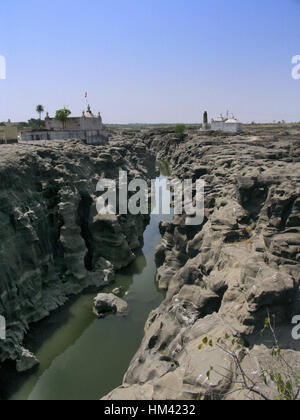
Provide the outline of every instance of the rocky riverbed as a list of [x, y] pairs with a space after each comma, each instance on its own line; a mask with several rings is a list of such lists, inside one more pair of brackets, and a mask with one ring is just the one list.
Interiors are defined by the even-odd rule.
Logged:
[[114, 142], [113, 146], [101, 147], [87, 146], [76, 140], [67, 142], [37, 142], [33, 144], [3, 145], [0, 151], [0, 273], [0, 314], [6, 318], [7, 328], [5, 341], [0, 341], [0, 363], [8, 359], [17, 361], [17, 368], [20, 372], [31, 368], [38, 363], [34, 356], [22, 346], [23, 339], [32, 324], [44, 318], [67, 301], [69, 296], [79, 293], [90, 286], [98, 290], [114, 280], [115, 271], [130, 264], [135, 259], [135, 250], [139, 249], [143, 242], [143, 233], [149, 221], [149, 216], [99, 216], [96, 210], [96, 185], [100, 178], [118, 179], [120, 169], [128, 171], [129, 179], [137, 177], [150, 178], [155, 177], [155, 157], [143, 143]]
[[[278, 338], [283, 355], [295, 371], [300, 373], [300, 343], [291, 337], [293, 316], [300, 314], [299, 286], [300, 272], [300, 126], [256, 126], [248, 127], [244, 134], [231, 136], [214, 133], [202, 133], [197, 129], [190, 129], [184, 142], [177, 142], [172, 130], [167, 128], [154, 129], [140, 134], [145, 145], [159, 158], [169, 161], [173, 176], [205, 180], [205, 220], [202, 226], [193, 227], [185, 225], [185, 216], [175, 216], [172, 222], [161, 223], [162, 242], [156, 251], [157, 279], [159, 287], [166, 291], [166, 297], [161, 306], [152, 312], [145, 327], [144, 339], [125, 376], [123, 385], [108, 395], [105, 399], [196, 399], [199, 395], [207, 399], [227, 399], [248, 398], [247, 393], [237, 383], [236, 370], [231, 357], [218, 347], [199, 349], [199, 345], [207, 336], [214, 340], [227, 335], [244, 338], [248, 346], [248, 358], [240, 353], [240, 362], [245, 372], [251, 376], [261, 369], [276, 368], [271, 352], [272, 343], [257, 336], [269, 314], [275, 316], [278, 327]], [[273, 386], [262, 391], [272, 399], [277, 393]], [[214, 366], [219, 373], [213, 372], [208, 382], [205, 374]]]

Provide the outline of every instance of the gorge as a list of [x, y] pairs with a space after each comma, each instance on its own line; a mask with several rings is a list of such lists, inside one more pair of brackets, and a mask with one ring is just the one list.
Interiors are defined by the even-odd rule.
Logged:
[[[191, 127], [184, 142], [178, 144], [172, 128], [167, 127], [124, 132], [116, 129], [110, 146], [92, 148], [77, 141], [4, 146], [2, 150], [0, 171], [1, 263], [0, 313], [6, 316], [8, 340], [0, 342], [1, 361], [16, 359], [21, 372], [34, 357], [32, 352], [25, 352], [23, 340], [30, 326], [44, 318], [59, 320], [58, 312], [48, 315], [67, 302], [71, 295], [79, 294], [88, 287], [107, 292], [123, 286], [122, 296], [126, 298], [127, 287], [122, 283], [131, 282], [135, 271], [145, 272], [139, 249], [143, 246], [148, 263], [145, 277], [136, 277], [128, 295], [129, 305], [139, 317], [136, 338], [130, 311], [128, 320], [110, 316], [102, 320], [93, 320], [91, 302], [96, 293], [87, 293], [66, 304], [80, 314], [75, 323], [85, 319], [70, 340], [77, 339], [71, 350], [78, 353], [74, 358], [78, 366], [90, 353], [89, 349], [106, 341], [113, 324], [127, 322], [122, 341], [128, 361], [123, 360], [122, 365], [110, 383], [108, 370], [100, 383], [90, 379], [96, 388], [106, 381], [106, 386], [96, 392], [84, 384], [89, 391], [82, 393], [82, 399], [196, 399], [199, 393], [208, 399], [244, 398], [243, 392], [235, 388], [233, 363], [217, 349], [199, 352], [199, 345], [205, 336], [217, 338], [228, 333], [246, 339], [252, 357], [258, 365], [262, 362], [269, 364], [268, 345], [258, 334], [269, 311], [277, 317], [279, 338], [283, 351], [300, 374], [299, 342], [291, 338], [291, 319], [300, 312], [299, 291], [300, 234], [299, 147], [300, 133], [292, 126], [286, 132], [280, 127], [257, 127], [238, 135], [202, 133]], [[127, 170], [131, 178], [140, 177], [150, 179], [156, 176], [155, 159], [169, 162], [173, 176], [205, 180], [205, 220], [202, 226], [186, 226], [184, 215], [164, 218], [143, 216], [98, 217], [95, 211], [95, 187], [99, 177], [117, 179], [120, 169]], [[25, 385], [24, 392], [11, 391], [10, 398], [40, 398], [39, 389]], [[211, 365], [220, 365], [226, 369], [226, 375], [213, 374], [209, 385], [202, 380]], [[111, 359], [115, 363], [123, 348], [113, 349], [118, 340], [114, 339], [103, 346], [112, 352]], [[42, 381], [54, 390], [55, 375], [47, 382], [47, 363], [43, 363]], [[67, 393], [64, 398], [80, 399], [78, 387], [75, 394]], [[144, 290], [130, 302], [130, 293], [135, 293], [136, 288]], [[158, 292], [154, 284], [155, 262], [157, 269]], [[67, 359], [62, 359], [55, 367], [61, 370]], [[138, 350], [143, 333], [142, 328], [148, 316], [143, 340]], [[121, 378], [136, 351], [122, 383]], [[90, 335], [83, 345], [81, 339], [86, 333]], [[151, 295], [149, 306], [142, 300]], [[78, 381], [89, 380], [78, 375]], [[56, 362], [54, 357], [49, 373]]]

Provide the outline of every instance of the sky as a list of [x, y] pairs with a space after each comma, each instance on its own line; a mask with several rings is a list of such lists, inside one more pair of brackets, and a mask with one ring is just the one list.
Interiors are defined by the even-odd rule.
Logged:
[[23, 121], [37, 117], [35, 106], [42, 103], [51, 116], [59, 109], [65, 106], [72, 110], [72, 116], [80, 116], [85, 107], [84, 93], [88, 91], [88, 100], [94, 113], [101, 111], [104, 123], [201, 123], [203, 111], [208, 111], [210, 119], [228, 110], [243, 122], [300, 121], [299, 103], [300, 81], [292, 79], [292, 57], [300, 54], [300, 0], [92, 0], [88, 1], [76, 0], [3, 0], [0, 10], [0, 55], [6, 58], [6, 80], [0, 80], [0, 121]]

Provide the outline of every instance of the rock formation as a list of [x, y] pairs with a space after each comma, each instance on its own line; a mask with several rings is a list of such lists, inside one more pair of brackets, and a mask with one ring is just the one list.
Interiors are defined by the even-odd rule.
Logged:
[[99, 216], [96, 211], [96, 185], [100, 178], [118, 179], [120, 169], [128, 171], [130, 179], [136, 176], [153, 178], [155, 174], [155, 160], [144, 144], [124, 142], [105, 147], [88, 147], [78, 140], [66, 142], [38, 142], [31, 144], [8, 145], [1, 148], [0, 165], [0, 230], [1, 234], [0, 255], [0, 314], [6, 318], [7, 330], [7, 339], [0, 342], [0, 362], [9, 359], [17, 360], [17, 367], [21, 372], [37, 364], [36, 358], [22, 347], [22, 341], [31, 324], [40, 320], [65, 303], [70, 295], [79, 293], [90, 285], [98, 289], [114, 280], [114, 271], [129, 264], [135, 257], [135, 250], [142, 245], [143, 233], [149, 221], [149, 216]]
[[121, 316], [125, 316], [128, 311], [128, 303], [111, 293], [110, 294], [106, 293], [99, 293], [94, 300], [94, 313], [100, 318], [110, 313], [114, 313]]
[[19, 373], [25, 372], [39, 365], [39, 361], [37, 359], [34, 354], [23, 348], [22, 349], [21, 353], [17, 360], [16, 367], [16, 368]]
[[[91, 285], [98, 289], [114, 279], [114, 271], [129, 264], [135, 257], [135, 251], [142, 243], [143, 232], [149, 220], [148, 216], [99, 216], [96, 211], [96, 185], [100, 177], [117, 179], [120, 169], [127, 170], [131, 177], [154, 178], [154, 156], [169, 163], [173, 175], [183, 179], [205, 179], [205, 220], [201, 226], [187, 226], [184, 215], [174, 217], [172, 221], [159, 224], [163, 242], [156, 250], [157, 284], [167, 294], [161, 306], [151, 313], [145, 327], [145, 336], [125, 375], [123, 385], [109, 394], [105, 399], [160, 399], [196, 399], [200, 394], [207, 399], [229, 399], [246, 398], [246, 394], [235, 385], [236, 371], [231, 358], [218, 348], [205, 348], [199, 351], [199, 345], [205, 337], [218, 338], [227, 334], [245, 339], [253, 364], [264, 367], [272, 365], [268, 342], [258, 336], [268, 314], [275, 314], [279, 328], [279, 339], [283, 354], [300, 375], [299, 342], [291, 339], [291, 318], [300, 313], [299, 283], [300, 243], [300, 133], [298, 127], [252, 127], [241, 135], [218, 134], [200, 131], [196, 128], [188, 128], [186, 140], [179, 145], [173, 129], [169, 127], [111, 132], [113, 145], [93, 148], [76, 141], [2, 146], [0, 162], [0, 224], [1, 234], [0, 257], [0, 313], [7, 319], [7, 341], [0, 341], [0, 362], [7, 359], [16, 360], [18, 370], [23, 371], [36, 365], [39, 361], [22, 346], [23, 339], [31, 324], [47, 316], [66, 301], [70, 295], [80, 292]], [[208, 382], [205, 375], [211, 366], [221, 367], [223, 374], [213, 372]], [[241, 353], [241, 363], [245, 371], [252, 375], [248, 360]]]
[[[205, 192], [205, 220], [202, 226], [186, 226], [184, 216], [175, 216], [172, 222], [161, 223], [162, 244], [156, 249], [157, 279], [159, 287], [167, 292], [163, 304], [151, 313], [145, 327], [144, 339], [125, 376], [123, 385], [109, 394], [105, 399], [155, 399], [196, 399], [200, 393], [204, 398], [225, 399], [245, 398], [244, 394], [237, 390], [234, 382], [235, 370], [231, 358], [218, 348], [209, 348], [199, 351], [199, 345], [205, 337], [220, 338], [227, 334], [243, 338], [248, 342], [251, 355], [258, 365], [263, 362], [270, 365], [269, 350], [264, 343], [257, 343], [257, 333], [263, 326], [268, 313], [276, 315], [276, 322], [291, 333], [291, 318], [300, 312], [299, 286], [300, 280], [300, 129], [285, 132], [279, 129], [253, 128], [251, 133], [236, 136], [200, 134], [190, 129], [188, 139], [178, 146], [171, 129], [154, 130], [144, 134], [144, 142], [159, 158], [167, 160], [172, 168], [172, 174], [181, 178], [204, 179], [206, 183]], [[299, 341], [281, 342], [285, 358], [292, 361], [296, 372], [300, 373]], [[223, 374], [213, 373], [208, 383], [205, 375], [211, 366], [221, 367]], [[251, 369], [244, 360], [244, 369]]]

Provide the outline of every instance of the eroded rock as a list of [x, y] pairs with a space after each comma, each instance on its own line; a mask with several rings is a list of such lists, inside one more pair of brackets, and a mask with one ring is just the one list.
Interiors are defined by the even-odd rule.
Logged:
[[[186, 141], [178, 145], [171, 129], [154, 130], [144, 134], [144, 142], [161, 159], [168, 160], [174, 177], [205, 180], [205, 217], [203, 225], [190, 227], [185, 225], [185, 215], [175, 216], [172, 222], [164, 222], [159, 225], [163, 243], [156, 249], [157, 278], [158, 286], [167, 292], [162, 305], [151, 313], [146, 324], [144, 339], [127, 372], [122, 386], [105, 397], [111, 400], [119, 398], [193, 400], [200, 395], [206, 399], [228, 399], [245, 398], [245, 393], [239, 393], [236, 386], [235, 369], [232, 358], [219, 348], [206, 348], [200, 352], [199, 345], [206, 336], [215, 340], [227, 334], [236, 337], [253, 338], [249, 351], [262, 369], [271, 366], [270, 349], [257, 344], [257, 333], [263, 328], [267, 314], [274, 314], [278, 323], [290, 329], [292, 316], [300, 312], [299, 286], [300, 282], [300, 228], [299, 224], [300, 176], [299, 170], [300, 140], [299, 129], [281, 137], [280, 128], [251, 128], [255, 133], [235, 136], [210, 135], [189, 129]], [[285, 350], [298, 372], [300, 362], [299, 349]], [[253, 372], [247, 364], [246, 352], [240, 352], [239, 357], [248, 374]], [[216, 370], [207, 380], [206, 374], [212, 365]], [[274, 398], [274, 389], [269, 395]]]
[[1, 146], [0, 167], [0, 234], [1, 238], [0, 251], [0, 314], [5, 317], [7, 325], [7, 339], [0, 341], [0, 363], [7, 359], [18, 360], [24, 337], [32, 324], [48, 316], [54, 310], [66, 303], [70, 295], [77, 294], [91, 286], [99, 290], [113, 281], [115, 277], [115, 270], [127, 266], [135, 257], [135, 251], [143, 245], [142, 237], [149, 220], [148, 216], [127, 216], [108, 218], [98, 217], [96, 206], [97, 195], [96, 186], [100, 178], [118, 179], [120, 170], [126, 170], [130, 179], [136, 176], [148, 179], [156, 175], [154, 155], [143, 145], [125, 141], [106, 146], [92, 147], [75, 140], [71, 141], [38, 142], [14, 145], [5, 145]]
[[39, 361], [37, 359], [34, 354], [31, 353], [31, 352], [24, 348], [21, 348], [21, 353], [19, 357], [16, 362], [16, 367], [17, 371], [21, 373], [24, 372], [28, 371], [39, 365]]
[[128, 303], [123, 300], [119, 298], [113, 294], [109, 294], [101, 293], [103, 294], [98, 294], [94, 300], [94, 312], [98, 317], [102, 317], [109, 313], [113, 313], [122, 316], [126, 316], [128, 311]]

